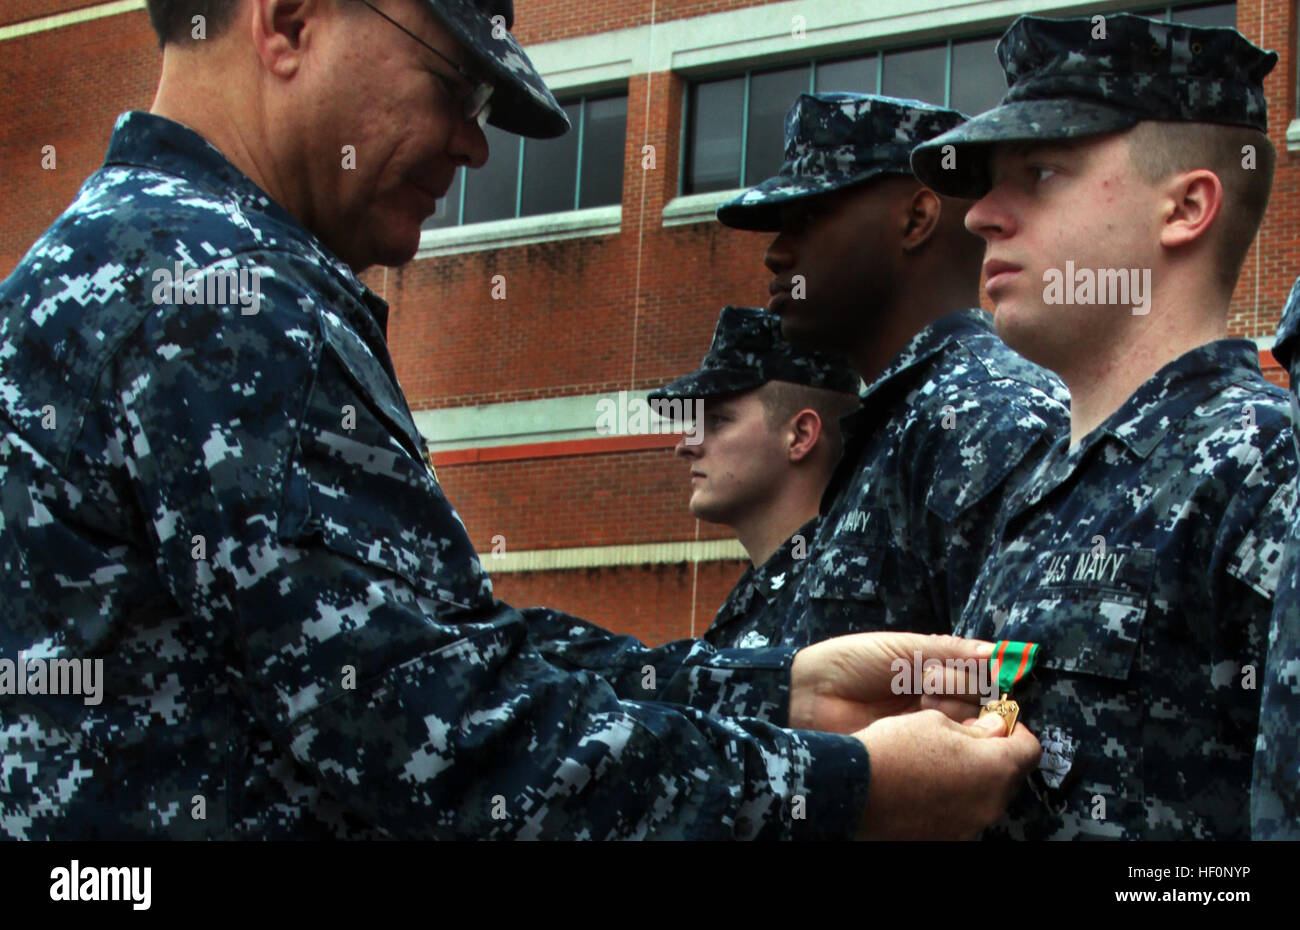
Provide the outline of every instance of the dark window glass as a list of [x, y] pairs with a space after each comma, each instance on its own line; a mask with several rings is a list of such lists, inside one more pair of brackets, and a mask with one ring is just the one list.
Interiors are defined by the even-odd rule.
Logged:
[[1217, 4], [1188, 8], [1172, 8], [1172, 21], [1197, 26], [1220, 27], [1236, 27], [1236, 3]]
[[817, 93], [833, 92], [878, 93], [878, 56], [873, 54], [867, 57], [817, 64], [815, 79]]
[[627, 96], [587, 101], [585, 119], [581, 183], [580, 188], [580, 208], [618, 204], [622, 199], [627, 116]]
[[944, 90], [946, 71], [946, 46], [936, 46], [926, 48], [886, 53], [884, 58], [883, 77], [883, 93], [889, 96], [915, 99], [939, 105], [945, 104]]
[[464, 168], [457, 168], [454, 174], [452, 184], [445, 196], [438, 201], [436, 213], [424, 221], [421, 229], [434, 229], [450, 227], [458, 224], [458, 217], [460, 202], [460, 191], [464, 172]]
[[740, 187], [741, 128], [745, 81], [743, 77], [698, 84], [693, 87], [690, 126], [691, 149], [686, 178], [688, 192], [696, 193]]
[[464, 223], [471, 223], [515, 217], [516, 213], [516, 199], [520, 138], [490, 125], [485, 127], [490, 153], [486, 166], [469, 172], [465, 196]]
[[976, 114], [995, 106], [1007, 88], [1004, 73], [995, 52], [997, 37], [953, 42], [949, 106], [969, 115]]
[[573, 127], [568, 133], [553, 139], [526, 139], [524, 145], [524, 160], [522, 176], [522, 191], [520, 215], [525, 216], [572, 210], [574, 208], [579, 136], [578, 128], [581, 115], [581, 102], [574, 102], [563, 107]]
[[808, 92], [810, 81], [810, 66], [751, 75], [745, 173], [742, 183], [750, 186], [777, 173], [783, 162], [783, 137], [784, 119], [799, 94]]

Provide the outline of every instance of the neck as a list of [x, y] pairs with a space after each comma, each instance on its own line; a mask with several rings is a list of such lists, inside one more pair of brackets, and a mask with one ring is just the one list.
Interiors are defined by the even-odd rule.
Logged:
[[274, 150], [264, 129], [268, 122], [266, 113], [252, 103], [260, 99], [255, 87], [239, 83], [241, 70], [224, 59], [227, 49], [185, 50], [169, 44], [164, 50], [162, 72], [155, 98], [149, 112], [182, 124], [200, 134], [240, 171], [305, 225], [309, 218], [302, 215], [302, 208], [307, 202], [289, 179], [281, 177], [270, 154]]
[[[936, 279], [931, 273], [919, 270], [916, 275], [909, 276], [897, 290], [897, 297], [886, 307], [881, 309], [876, 318], [879, 322], [869, 330], [850, 354], [850, 359], [866, 384], [871, 384], [912, 340], [931, 323], [952, 313], [978, 305], [978, 277], [969, 292], [952, 288], [945, 292], [936, 292], [932, 284]], [[907, 286], [919, 280], [924, 286], [918, 294]]]
[[1192, 349], [1227, 337], [1226, 310], [1198, 314], [1178, 313], [1171, 306], [1159, 307], [1153, 302], [1149, 315], [1132, 317], [1135, 323], [1098, 350], [1072, 354], [1073, 364], [1056, 369], [1071, 394], [1071, 446], [1075, 445], [1120, 408], [1140, 386], [1166, 365]]
[[732, 525], [753, 566], [763, 565], [803, 525], [818, 515], [820, 496], [805, 490], [797, 494], [788, 494], [773, 502], [763, 510], [752, 513], [743, 521]]

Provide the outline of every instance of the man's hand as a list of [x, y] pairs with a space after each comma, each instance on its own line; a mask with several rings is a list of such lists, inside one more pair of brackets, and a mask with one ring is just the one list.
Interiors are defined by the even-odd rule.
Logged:
[[870, 756], [870, 784], [868, 801], [858, 835], [860, 839], [970, 839], [1000, 816], [1042, 754], [1039, 741], [1020, 723], [1009, 738], [1001, 738], [1006, 726], [999, 716], [991, 713], [969, 727], [954, 722], [935, 710], [926, 711], [883, 719], [855, 735], [866, 745]]
[[[948, 636], [881, 632], [846, 635], [818, 643], [798, 651], [792, 663], [789, 727], [852, 734], [888, 716], [934, 707], [957, 722], [975, 715], [980, 699], [977, 668], [986, 662], [994, 649], [991, 643]], [[920, 652], [922, 665], [930, 658], [945, 665], [922, 673], [924, 681], [914, 681], [915, 655]]]

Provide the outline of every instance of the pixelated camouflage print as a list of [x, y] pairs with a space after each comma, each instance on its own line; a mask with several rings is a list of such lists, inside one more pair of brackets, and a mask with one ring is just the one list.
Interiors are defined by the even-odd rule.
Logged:
[[[529, 137], [549, 138], [561, 135], [571, 128], [568, 118], [521, 46], [508, 30], [513, 24], [513, 4], [508, 0], [427, 0], [434, 14], [469, 54], [471, 67], [484, 75], [494, 86], [488, 123], [506, 131]], [[493, 17], [503, 17], [495, 24]]]
[[776, 231], [781, 228], [779, 206], [790, 201], [834, 191], [883, 174], [911, 175], [910, 154], [916, 144], [952, 129], [967, 118], [960, 112], [917, 101], [873, 95], [838, 93], [800, 94], [784, 119], [785, 161], [777, 174], [720, 207], [717, 216], [724, 225], [742, 229]]
[[1269, 628], [1267, 661], [1262, 672], [1260, 715], [1251, 789], [1251, 838], [1258, 840], [1300, 840], [1300, 507], [1291, 514], [1277, 593]]
[[772, 631], [784, 625], [795, 609], [798, 584], [820, 522], [818, 517], [806, 523], [778, 548], [776, 552], [760, 566], [749, 566], [728, 595], [703, 638], [718, 648], [731, 647], [753, 648], [769, 646], [768, 637]]
[[1039, 642], [1038, 668], [1014, 690], [1024, 724], [1051, 745], [1038, 771], [986, 836], [1023, 838], [1248, 839], [1248, 797], [1259, 713], [1259, 691], [1248, 682], [1245, 666], [1261, 667], [1288, 519], [1294, 508], [1296, 461], [1286, 394], [1261, 377], [1255, 344], [1247, 340], [1221, 340], [1192, 350], [1161, 369], [1073, 449], [1063, 439], [1009, 501], [996, 550], [984, 566], [958, 630], [964, 636]]
[[[1300, 840], [1300, 658], [1300, 507], [1292, 512], [1269, 631], [1267, 661], [1262, 673], [1260, 721], [1251, 789], [1251, 831], [1253, 840]], [[1293, 287], [1282, 312], [1273, 354], [1289, 371], [1291, 388], [1293, 435], [1300, 422], [1296, 393], [1300, 383], [1300, 354], [1296, 350], [1300, 327], [1300, 278]]]
[[648, 398], [699, 398], [720, 396], [750, 390], [774, 379], [828, 390], [856, 394], [861, 381], [852, 364], [842, 357], [816, 350], [795, 347], [782, 337], [780, 317], [758, 308], [727, 306], [721, 311], [710, 347], [698, 370], [650, 393]]
[[1275, 342], [1271, 351], [1279, 363], [1287, 370], [1294, 395], [1296, 385], [1300, 383], [1300, 318], [1300, 278], [1297, 278], [1284, 305], [1275, 335]]
[[[1234, 29], [1166, 23], [1128, 14], [1105, 15], [1105, 36], [1101, 38], [1091, 17], [1056, 19], [1025, 15], [1016, 19], [999, 41], [996, 49], [1009, 85], [999, 105], [956, 128], [919, 144], [912, 158], [912, 169], [923, 182], [948, 195], [971, 198], [981, 196], [989, 189], [988, 161], [991, 143], [1071, 139], [1129, 128], [1142, 120], [1184, 121], [1243, 126], [1267, 132], [1266, 100], [1262, 82], [1279, 57], [1256, 46]], [[953, 159], [945, 165], [944, 152], [951, 145]]]
[[1010, 350], [993, 332], [989, 314], [977, 309], [944, 316], [921, 331], [865, 390], [861, 409], [841, 419], [846, 446], [823, 497], [821, 521], [801, 575], [792, 613], [783, 624], [767, 632], [770, 642], [800, 646], [841, 634], [879, 630], [952, 633], [980, 567], [991, 550], [996, 516], [1007, 498], [1068, 426], [1068, 394], [1057, 378]]
[[[29, 839], [474, 837], [617, 838], [831, 837], [851, 835], [865, 803], [867, 756], [857, 739], [779, 729], [788, 712], [790, 649], [721, 652], [692, 640], [654, 650], [550, 611], [523, 613], [497, 601], [463, 527], [432, 473], [385, 346], [386, 307], [308, 232], [194, 132], [168, 120], [135, 111], [119, 118], [104, 166], [0, 286], [0, 604], [0, 659], [33, 653], [103, 659], [103, 701], [91, 707], [78, 698], [12, 694], [0, 701], [0, 836]], [[245, 316], [239, 303], [158, 304], [150, 273], [178, 261], [201, 268], [231, 263], [261, 274], [260, 312]], [[633, 691], [632, 668], [656, 672], [651, 701]], [[768, 718], [714, 719], [699, 707]], [[794, 796], [803, 796], [806, 819], [789, 816]], [[193, 815], [196, 796], [207, 804], [204, 820]]]

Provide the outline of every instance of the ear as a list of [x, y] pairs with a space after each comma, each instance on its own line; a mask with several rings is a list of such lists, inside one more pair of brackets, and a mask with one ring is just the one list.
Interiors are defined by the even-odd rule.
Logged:
[[267, 70], [278, 77], [287, 78], [293, 76], [301, 65], [303, 56], [326, 5], [318, 0], [250, 0], [252, 9], [249, 23], [253, 45], [259, 59]]
[[1160, 241], [1162, 246], [1177, 247], [1190, 243], [1204, 236], [1220, 213], [1223, 201], [1223, 188], [1221, 180], [1214, 172], [1206, 168], [1179, 173], [1163, 185], [1160, 207], [1161, 230]]
[[788, 455], [791, 463], [797, 463], [808, 457], [816, 446], [822, 435], [822, 422], [818, 413], [810, 408], [805, 408], [797, 413], [789, 423], [788, 434]]
[[916, 250], [931, 238], [938, 226], [942, 212], [942, 204], [938, 195], [927, 187], [920, 187], [914, 189], [907, 202], [902, 243], [903, 251], [908, 252]]

